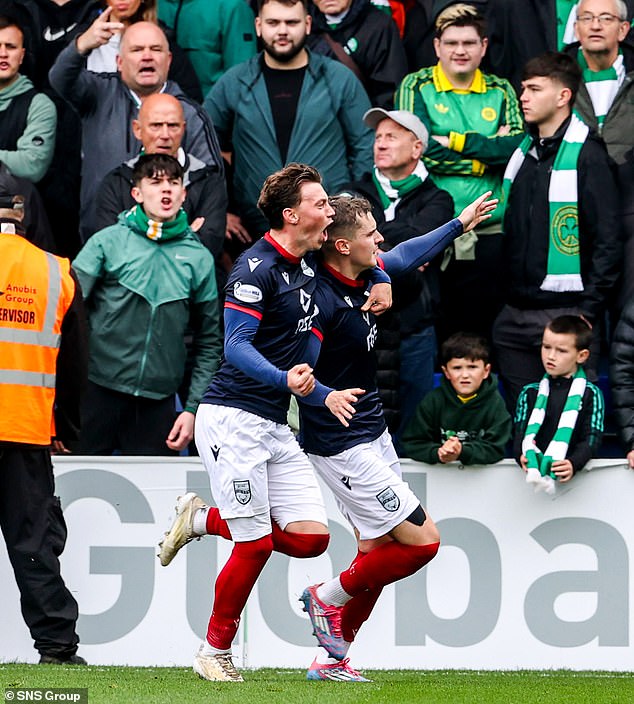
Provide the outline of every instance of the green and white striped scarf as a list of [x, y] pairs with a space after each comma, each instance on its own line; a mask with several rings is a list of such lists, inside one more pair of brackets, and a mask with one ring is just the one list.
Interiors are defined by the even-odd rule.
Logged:
[[381, 173], [375, 165], [373, 172], [373, 181], [378, 193], [385, 216], [387, 222], [394, 220], [396, 207], [404, 195], [418, 187], [426, 180], [429, 174], [422, 161], [419, 160], [418, 164], [412, 173], [404, 179], [396, 180], [391, 180]]
[[[577, 169], [579, 154], [590, 129], [573, 113], [555, 158], [548, 190], [550, 222], [549, 244], [546, 276], [540, 286], [541, 290], [559, 292], [584, 290], [580, 271]], [[512, 155], [505, 170], [503, 184], [505, 199], [507, 204], [512, 183], [533, 143], [533, 138], [528, 134]]]
[[573, 378], [564, 407], [558, 422], [558, 427], [546, 450], [542, 452], [535, 443], [535, 439], [544, 421], [550, 389], [550, 378], [546, 373], [540, 382], [535, 405], [529, 418], [522, 444], [522, 452], [527, 460], [527, 470], [526, 479], [527, 483], [534, 484], [536, 491], [543, 490], [547, 493], [554, 493], [556, 475], [550, 470], [554, 461], [565, 459], [581, 406], [586, 387], [586, 376], [583, 368], [579, 367]]
[[601, 133], [606, 116], [623, 81], [626, 73], [621, 50], [612, 66], [607, 69], [599, 71], [594, 71], [589, 68], [582, 49], [578, 49], [578, 61], [583, 73], [583, 79], [590, 97], [598, 125], [598, 131]]

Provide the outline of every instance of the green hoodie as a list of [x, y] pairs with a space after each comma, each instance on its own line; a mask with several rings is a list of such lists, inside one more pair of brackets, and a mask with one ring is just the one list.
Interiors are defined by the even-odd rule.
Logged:
[[465, 403], [461, 401], [447, 379], [442, 376], [440, 387], [432, 390], [420, 403], [402, 438], [401, 443], [406, 456], [430, 464], [439, 463], [438, 450], [449, 437], [456, 436], [462, 443], [462, 452], [458, 461], [463, 464], [492, 464], [504, 458], [505, 446], [511, 435], [511, 420], [497, 386], [497, 379], [492, 376], [484, 380], [476, 397]]
[[193, 333], [193, 366], [188, 398], [183, 405], [185, 410], [195, 412], [200, 399], [217, 368], [222, 347], [218, 315], [218, 301], [213, 257], [188, 227], [181, 236], [166, 240], [152, 240], [130, 226], [122, 212], [117, 223], [98, 232], [88, 240], [73, 262], [87, 304], [90, 332], [89, 379], [95, 383], [120, 392], [152, 399], [162, 399], [175, 393], [183, 379], [186, 355], [185, 333], [189, 323]]
[[[16, 150], [0, 149], [0, 159], [14, 175], [36, 183], [43, 178], [51, 163], [54, 151], [57, 120], [57, 113], [54, 103], [44, 93], [37, 93], [31, 101], [28, 112], [26, 128], [18, 140]], [[17, 79], [8, 86], [0, 91], [0, 112], [10, 109], [12, 99], [34, 88], [32, 82], [26, 77], [19, 74]]]

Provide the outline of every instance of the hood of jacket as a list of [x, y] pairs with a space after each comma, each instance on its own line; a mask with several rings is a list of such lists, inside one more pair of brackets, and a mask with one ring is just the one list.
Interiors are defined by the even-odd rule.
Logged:
[[1, 90], [0, 91], [0, 110], [5, 110], [13, 98], [26, 92], [33, 88], [33, 84], [30, 79], [23, 75], [19, 74], [18, 75], [17, 79], [7, 87]]

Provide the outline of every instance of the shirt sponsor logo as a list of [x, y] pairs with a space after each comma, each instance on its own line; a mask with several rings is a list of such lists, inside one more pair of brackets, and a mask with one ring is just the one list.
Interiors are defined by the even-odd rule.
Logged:
[[235, 298], [245, 303], [256, 303], [262, 301], [263, 296], [262, 292], [258, 287], [248, 284], [243, 284], [237, 281], [234, 285], [234, 291], [233, 291]]

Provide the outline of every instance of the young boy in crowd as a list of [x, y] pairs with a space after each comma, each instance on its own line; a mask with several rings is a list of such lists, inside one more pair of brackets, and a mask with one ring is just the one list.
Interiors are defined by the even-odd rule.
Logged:
[[541, 359], [546, 373], [540, 382], [525, 385], [518, 399], [514, 431], [514, 455], [525, 472], [527, 482], [535, 485], [535, 491], [555, 492], [555, 481], [566, 482], [595, 455], [600, 445], [603, 429], [604, 403], [601, 391], [587, 379], [582, 365], [589, 358], [592, 330], [586, 320], [576, 315], [562, 315], [551, 320], [544, 330], [541, 351]]
[[460, 332], [449, 337], [441, 347], [442, 376], [440, 387], [431, 391], [420, 403], [402, 438], [403, 449], [406, 456], [430, 464], [458, 461], [464, 464], [488, 464], [497, 462], [504, 457], [505, 446], [511, 435], [511, 420], [497, 386], [496, 379], [490, 375], [489, 350], [486, 342], [482, 337]]

